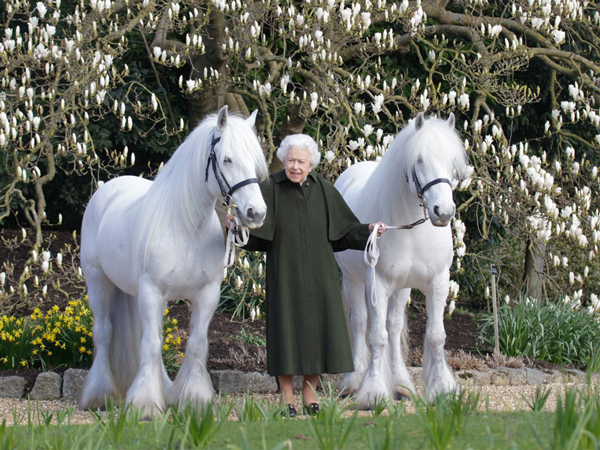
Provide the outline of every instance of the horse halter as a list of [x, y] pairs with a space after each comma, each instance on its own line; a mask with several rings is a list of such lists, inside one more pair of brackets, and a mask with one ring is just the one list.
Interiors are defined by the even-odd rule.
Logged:
[[[428, 207], [427, 202], [424, 196], [425, 192], [436, 184], [445, 183], [452, 187], [452, 183], [449, 179], [445, 178], [437, 178], [429, 182], [425, 186], [421, 186], [415, 170], [413, 166], [412, 173], [412, 177], [417, 193], [419, 199], [424, 213], [424, 217], [410, 224], [399, 227], [397, 228], [404, 229], [410, 229], [427, 221], [429, 217], [428, 211]], [[405, 174], [407, 183], [408, 181], [408, 176], [409, 175]]]
[[229, 184], [219, 167], [217, 160], [215, 149], [215, 145], [221, 140], [221, 137], [214, 137], [214, 132], [211, 142], [211, 149], [207, 161], [205, 176], [205, 183], [208, 179], [209, 168], [212, 164], [213, 171], [222, 195], [224, 198], [224, 206], [236, 208], [237, 206], [231, 203], [233, 193], [237, 190], [249, 184], [255, 183], [259, 182], [257, 178], [249, 178], [238, 183], [233, 186]]

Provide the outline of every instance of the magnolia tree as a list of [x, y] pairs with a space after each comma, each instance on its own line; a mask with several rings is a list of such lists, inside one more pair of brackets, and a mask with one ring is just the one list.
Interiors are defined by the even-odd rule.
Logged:
[[[566, 300], [598, 307], [591, 280], [598, 280], [593, 268], [597, 250], [598, 230], [596, 151], [600, 143], [598, 106], [597, 56], [599, 15], [596, 4], [585, 2], [524, 1], [505, 4], [484, 1], [444, 2], [329, 1], [323, 2], [172, 2], [154, 16], [153, 54], [157, 64], [189, 64], [189, 75], [180, 77], [180, 86], [190, 99], [200, 115], [224, 102], [243, 112], [256, 107], [262, 114], [261, 134], [270, 163], [277, 165], [272, 155], [280, 139], [290, 133], [306, 131], [318, 139], [326, 162], [319, 169], [332, 178], [357, 161], [381, 157], [397, 130], [420, 111], [445, 116], [454, 111], [475, 171], [472, 180], [463, 181], [459, 217], [455, 224], [457, 278], [476, 288], [486, 288], [463, 272], [461, 258], [469, 257], [469, 265], [486, 273], [491, 262], [505, 269], [503, 283], [515, 293], [525, 288], [535, 297], [559, 292]], [[465, 223], [471, 224], [468, 241], [473, 247], [470, 252], [465, 245]]]
[[258, 132], [273, 170], [279, 167], [273, 152], [287, 133], [308, 132], [320, 143], [324, 158], [319, 170], [332, 179], [356, 161], [381, 158], [398, 130], [420, 111], [445, 117], [453, 111], [475, 172], [461, 183], [455, 232], [456, 258], [453, 275], [470, 297], [484, 293], [490, 263], [500, 266], [502, 289], [510, 294], [527, 289], [531, 295], [557, 297], [598, 308], [593, 286], [598, 278], [595, 261], [599, 232], [596, 155], [599, 144], [598, 79], [599, 14], [595, 3], [572, 1], [518, 1], [512, 2], [468, 1], [392, 2], [380, 0], [342, 1], [120, 1], [81, 1], [68, 15], [60, 4], [9, 2], [4, 12], [3, 62], [2, 142], [10, 181], [4, 192], [6, 212], [20, 202], [36, 224], [44, 223], [43, 203], [31, 187], [43, 186], [58, 163], [69, 170], [89, 170], [123, 161], [125, 149], [106, 149], [110, 157], [102, 157], [85, 125], [92, 115], [112, 114], [122, 119], [124, 129], [144, 113], [163, 124], [166, 133], [178, 130], [169, 99], [150, 93], [139, 103], [131, 97], [115, 101], [118, 83], [127, 83], [128, 36], [137, 32], [148, 45], [148, 64], [159, 74], [178, 73], [180, 94], [190, 108], [190, 126], [223, 104], [243, 114], [259, 109]]
[[[110, 2], [63, 2], [57, 0], [41, 2], [8, 1], [1, 7], [2, 23], [0, 46], [0, 144], [2, 164], [0, 220], [16, 212], [23, 212], [27, 225], [35, 230], [37, 246], [42, 242], [41, 228], [45, 224], [61, 224], [62, 212], [51, 218], [46, 212], [46, 192], [60, 170], [67, 175], [86, 175], [97, 181], [121, 168], [134, 163], [136, 156], [125, 148], [98, 148], [89, 125], [107, 120], [108, 115], [116, 117], [123, 131], [131, 130], [134, 119], [156, 112], [158, 106], [153, 93], [146, 95], [153, 101], [135, 101], [144, 89], [128, 76], [129, 68], [122, 58], [128, 47], [127, 34], [133, 23], [123, 25]], [[117, 96], [114, 91], [126, 88], [128, 94]]]

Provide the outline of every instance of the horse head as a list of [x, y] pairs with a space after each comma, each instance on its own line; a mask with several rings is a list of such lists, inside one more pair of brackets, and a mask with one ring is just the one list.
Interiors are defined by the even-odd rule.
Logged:
[[456, 178], [457, 169], [461, 170], [466, 164], [466, 158], [463, 146], [454, 130], [455, 126], [455, 119], [452, 112], [447, 120], [431, 119], [426, 120], [422, 112], [414, 119], [415, 133], [412, 138], [421, 140], [420, 151], [412, 167], [411, 174], [406, 174], [412, 189], [418, 196], [433, 225], [441, 227], [448, 225], [454, 216], [456, 211], [453, 195], [453, 182]]
[[[239, 220], [241, 224], [251, 228], [257, 228], [262, 226], [266, 213], [266, 206], [258, 184], [259, 178], [267, 177], [268, 171], [262, 149], [253, 128], [258, 111], [253, 112], [246, 120], [228, 114], [228, 108], [224, 105], [217, 114], [217, 122], [213, 132], [211, 143], [211, 149], [206, 168], [206, 181], [210, 183], [212, 190], [222, 195], [225, 204]], [[209, 171], [213, 176], [209, 178]]]

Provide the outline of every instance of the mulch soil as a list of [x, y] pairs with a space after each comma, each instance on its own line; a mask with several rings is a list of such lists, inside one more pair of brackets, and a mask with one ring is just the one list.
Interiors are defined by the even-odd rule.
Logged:
[[[252, 336], [258, 339], [265, 339], [265, 319], [258, 319], [253, 321], [234, 318], [229, 313], [217, 312], [211, 322], [209, 329], [209, 354], [207, 364], [208, 370], [223, 370], [228, 369], [246, 371], [266, 371], [266, 351], [264, 346], [244, 343], [240, 335]], [[475, 357], [483, 359], [490, 354], [492, 349], [483, 347], [477, 343], [478, 323], [472, 314], [456, 312], [451, 316], [443, 318], [447, 338], [445, 348], [449, 354], [461, 351], [471, 354]], [[11, 264], [15, 266], [15, 273], [20, 273], [31, 253], [31, 244], [30, 237], [21, 244], [22, 232], [18, 230], [0, 230], [0, 265]], [[420, 354], [426, 328], [426, 311], [413, 303], [408, 309], [407, 316], [411, 354]], [[189, 305], [184, 301], [169, 303], [169, 317], [177, 319], [177, 325], [184, 341], [189, 329]], [[76, 243], [71, 232], [52, 232], [53, 237], [49, 248], [53, 256], [67, 244], [75, 247]], [[26, 386], [30, 389], [33, 385], [37, 376], [42, 368], [30, 368], [21, 370], [0, 370], [0, 376], [17, 375], [26, 378]], [[47, 300], [40, 306], [44, 311], [56, 304], [63, 309], [68, 300], [62, 296], [49, 292]], [[524, 366], [543, 370], [560, 368], [560, 366], [534, 360], [523, 360]], [[11, 315], [28, 315], [32, 311], [25, 309], [11, 311]], [[408, 365], [420, 365], [417, 357], [415, 361], [407, 361]], [[65, 368], [58, 368], [56, 372], [64, 372]]]

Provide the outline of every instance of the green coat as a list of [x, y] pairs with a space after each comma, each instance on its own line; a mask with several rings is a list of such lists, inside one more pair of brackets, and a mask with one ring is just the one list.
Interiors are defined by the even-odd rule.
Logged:
[[364, 250], [369, 234], [368, 225], [361, 224], [346, 204], [339, 192], [322, 175], [312, 171], [302, 185], [289, 181], [284, 171], [279, 171], [260, 185], [267, 207], [267, 216], [262, 227], [252, 231], [246, 250], [267, 251], [266, 283], [267, 372], [274, 376], [291, 374], [300, 375], [353, 372], [353, 366], [347, 326], [342, 302], [339, 272], [333, 252], [349, 249]]

